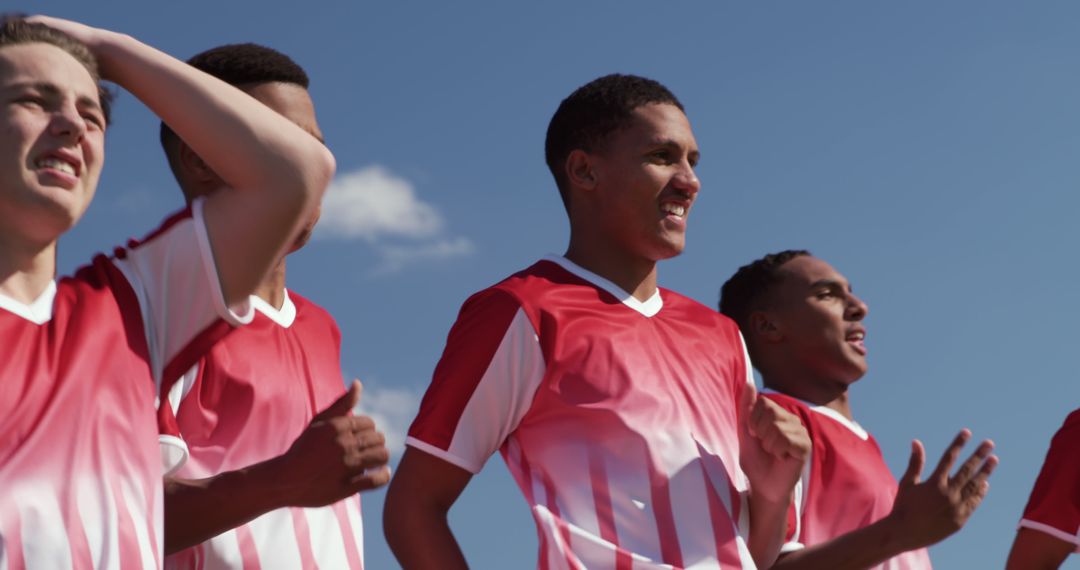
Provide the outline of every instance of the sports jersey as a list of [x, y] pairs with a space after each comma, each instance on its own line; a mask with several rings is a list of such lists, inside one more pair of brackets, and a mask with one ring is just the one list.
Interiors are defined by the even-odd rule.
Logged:
[[140, 242], [133, 241], [110, 257], [98, 255], [91, 264], [51, 285], [30, 305], [0, 295], [0, 344], [5, 350], [0, 362], [0, 478], [0, 568], [160, 568], [162, 556], [162, 471], [154, 413], [157, 381], [191, 366], [201, 352], [229, 328], [219, 317], [238, 325], [249, 317], [230, 312], [225, 305], [202, 218], [202, 201], [191, 207], [167, 219], [159, 229]]
[[[766, 389], [762, 394], [800, 418], [812, 440], [812, 449], [797, 485], [788, 523], [788, 536], [781, 552], [789, 552], [826, 542], [875, 522], [891, 512], [897, 492], [897, 483], [885, 462], [876, 440], [859, 425], [830, 408], [812, 404]], [[931, 568], [928, 553], [924, 548], [900, 554], [873, 568], [877, 570], [918, 570]]]
[[664, 288], [642, 303], [607, 280], [560, 257], [549, 257], [468, 299], [461, 310], [406, 443], [475, 474], [498, 449], [530, 506], [539, 536], [539, 568], [552, 569], [754, 568], [737, 522], [748, 513], [743, 503], [749, 483], [739, 467], [737, 403], [750, 378], [748, 362], [736, 324], [712, 310]]
[[[235, 330], [215, 346], [168, 391], [168, 402], [159, 412], [163, 430], [173, 432], [184, 440], [190, 453], [188, 461], [175, 472], [179, 478], [200, 479], [257, 463], [284, 454], [317, 413], [342, 396], [345, 387], [340, 370], [340, 332], [329, 313], [295, 293], [287, 292], [280, 311], [254, 295], [249, 302], [257, 310], [251, 323]], [[362, 529], [358, 494], [332, 505], [319, 508], [287, 508], [274, 510], [210, 540], [167, 557], [164, 567], [208, 570], [276, 568], [289, 569], [362, 569]]]
[[1020, 526], [1043, 532], [1076, 546], [1075, 552], [1080, 552], [1080, 409], [1072, 412], [1053, 438], [1044, 463], [1023, 514]]

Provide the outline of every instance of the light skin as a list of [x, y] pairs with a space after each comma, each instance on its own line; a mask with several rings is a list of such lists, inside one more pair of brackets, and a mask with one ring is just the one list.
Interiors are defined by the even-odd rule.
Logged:
[[[340, 399], [314, 418], [284, 455], [245, 468], [198, 480], [166, 477], [165, 484], [165, 549], [168, 554], [198, 544], [274, 509], [290, 506], [313, 507], [334, 503], [356, 493], [385, 485], [391, 479], [384, 437], [369, 417], [350, 415], [360, 399], [360, 386], [357, 381]], [[245, 92], [297, 125], [317, 140], [323, 140], [308, 91], [296, 84], [273, 82], [244, 86]], [[181, 141], [177, 149], [181, 171], [178, 177], [186, 197], [210, 196], [224, 186], [223, 180], [189, 147]], [[285, 261], [283, 257], [271, 273], [259, 284], [255, 294], [279, 310], [284, 303]], [[317, 219], [317, 212], [293, 243], [289, 252], [300, 249], [308, 239]]]
[[[864, 319], [869, 307], [855, 295], [847, 279], [825, 262], [809, 255], [791, 259], [780, 268], [780, 282], [764, 295], [762, 307], [751, 313], [746, 337], [766, 386], [814, 404], [829, 407], [851, 419], [847, 388], [867, 372]], [[901, 478], [893, 510], [885, 518], [832, 540], [782, 556], [773, 567], [787, 570], [820, 568], [861, 569], [879, 564], [903, 552], [935, 544], [961, 529], [989, 490], [988, 478], [999, 461], [992, 453], [993, 443], [985, 439], [953, 474], [952, 469], [971, 434], [966, 428], [955, 437], [931, 473], [922, 480], [926, 453], [920, 441], [913, 441], [908, 468]]]
[[[334, 173], [334, 159], [327, 149], [299, 127], [238, 90], [130, 37], [69, 21], [39, 16], [31, 19], [58, 29], [87, 45], [98, 60], [102, 76], [131, 92], [174, 129], [226, 182], [223, 188], [208, 198], [204, 210], [206, 228], [226, 303], [234, 304], [245, 300], [282, 256], [304, 223], [310, 219]], [[4, 99], [3, 131], [19, 133], [20, 162], [13, 167], [7, 162], [2, 168], [2, 227], [13, 228], [0, 250], [0, 291], [25, 303], [37, 298], [55, 276], [55, 241], [77, 221], [93, 196], [102, 159], [102, 138], [87, 123], [87, 101], [97, 101], [96, 88], [87, 74], [68, 64], [28, 69], [39, 55], [57, 61], [68, 54], [47, 55], [52, 46], [28, 45], [34, 56], [10, 51], [21, 46], [11, 46], [0, 50], [9, 60], [17, 60], [25, 77], [52, 83], [61, 96], [59, 104], [30, 118], [26, 109]], [[72, 154], [71, 162], [78, 172], [75, 192], [64, 192], [64, 182], [57, 176], [40, 170], [40, 153], [59, 150]], [[52, 205], [36, 209], [12, 206], [10, 196], [21, 191], [37, 195]], [[21, 230], [17, 224], [21, 214], [45, 221], [40, 231]], [[2, 73], [0, 84], [9, 87], [11, 74]], [[31, 181], [20, 185], [8, 186], [11, 179]]]
[[[571, 238], [565, 256], [573, 262], [609, 280], [639, 300], [646, 301], [657, 292], [656, 262], [680, 254], [685, 246], [686, 218], [701, 187], [694, 170], [699, 158], [698, 147], [685, 114], [672, 104], [647, 104], [635, 109], [629, 125], [609, 135], [602, 147], [591, 152], [580, 149], [570, 152], [564, 167], [569, 186]], [[791, 493], [811, 443], [798, 419], [750, 389], [739, 404], [741, 465], [750, 481], [750, 538], [747, 544], [756, 562], [767, 565], [774, 560], [782, 543]], [[384, 529], [390, 547], [404, 568], [467, 568], [466, 562], [446, 519], [449, 510], [471, 479], [472, 473], [410, 446], [405, 453], [389, 489], [384, 515]]]

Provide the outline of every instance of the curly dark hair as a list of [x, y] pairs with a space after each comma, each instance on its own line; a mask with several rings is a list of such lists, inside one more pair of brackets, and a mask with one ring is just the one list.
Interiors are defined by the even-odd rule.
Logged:
[[596, 151], [611, 133], [627, 126], [634, 110], [642, 105], [654, 103], [671, 104], [684, 111], [683, 105], [668, 89], [657, 81], [634, 75], [610, 74], [594, 80], [578, 88], [559, 105], [548, 126], [545, 144], [545, 158], [558, 186], [565, 208], [569, 211], [568, 189], [565, 174], [565, 162], [570, 153], [576, 149]]
[[42, 43], [52, 45], [67, 53], [84, 66], [98, 87], [99, 102], [106, 124], [110, 123], [113, 94], [101, 84], [101, 78], [97, 60], [88, 47], [80, 41], [65, 33], [45, 25], [26, 21], [21, 14], [0, 14], [0, 48], [21, 44]]
[[[303, 68], [288, 56], [274, 49], [254, 43], [241, 43], [224, 45], [204, 51], [190, 58], [188, 64], [225, 82], [238, 87], [271, 82], [294, 84], [307, 89], [309, 85], [309, 77]], [[175, 158], [177, 134], [162, 121], [160, 129], [160, 141], [169, 159], [170, 165], [176, 174]]]
[[772, 253], [739, 268], [736, 273], [723, 284], [720, 294], [719, 311], [736, 322], [745, 335], [747, 335], [748, 319], [751, 312], [759, 308], [763, 298], [780, 280], [779, 269], [790, 260], [800, 257], [812, 255], [808, 250], [786, 250], [776, 253]]

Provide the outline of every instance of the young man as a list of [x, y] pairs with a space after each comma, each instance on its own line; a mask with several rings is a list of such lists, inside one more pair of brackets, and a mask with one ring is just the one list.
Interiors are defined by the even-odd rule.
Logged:
[[[552, 256], [471, 297], [463, 306], [409, 436], [407, 449], [390, 488], [384, 512], [386, 538], [404, 568], [465, 568], [466, 562], [446, 522], [449, 508], [490, 455], [499, 449], [531, 507], [539, 536], [539, 568], [753, 568], [755, 560], [767, 566], [778, 553], [791, 494], [809, 442], [797, 420], [755, 393], [737, 327], [726, 318], [657, 284], [657, 262], [679, 254], [684, 248], [687, 217], [701, 185], [694, 171], [700, 152], [680, 102], [660, 83], [635, 76], [607, 75], [580, 88], [561, 103], [549, 126], [545, 152], [570, 218], [571, 236], [565, 256]], [[743, 540], [741, 523], [749, 523], [749, 543]]]
[[1072, 552], [1080, 552], [1080, 408], [1071, 413], [1053, 438], [1043, 466], [1037, 479], [1024, 512], [1007, 564], [1007, 570], [1038, 570], [1058, 568]]
[[[309, 219], [333, 173], [333, 157], [316, 139], [241, 92], [125, 35], [44, 17], [31, 20], [7, 19], [0, 24], [0, 261], [0, 342], [6, 351], [0, 365], [0, 490], [0, 568], [160, 568], [162, 555], [162, 471], [154, 413], [155, 386], [173, 370], [185, 371], [228, 327], [251, 317], [226, 308], [243, 302], [279, 258], [304, 221]], [[80, 219], [95, 191], [103, 159], [107, 101], [100, 96], [99, 77], [114, 81], [134, 94], [173, 127], [219, 173], [226, 188], [175, 215], [144, 240], [116, 250], [113, 257], [99, 256], [70, 278], [55, 280], [56, 241]]]
[[[256, 312], [251, 323], [232, 332], [171, 386], [158, 414], [168, 451], [188, 461], [165, 480], [165, 547], [167, 568], [362, 568], [362, 528], [358, 492], [382, 485], [389, 481], [388, 453], [370, 418], [349, 416], [359, 397], [358, 382], [342, 397], [344, 383], [340, 373], [340, 332], [328, 312], [285, 288], [285, 261], [283, 257], [248, 300]], [[217, 47], [192, 57], [188, 64], [237, 87], [321, 140], [305, 71], [284, 54], [252, 43]], [[222, 186], [219, 176], [164, 123], [160, 137], [171, 167], [188, 202], [214, 194]], [[291, 246], [290, 253], [304, 246], [317, 220], [317, 211]]]
[[854, 294], [847, 280], [828, 264], [805, 251], [791, 251], [768, 255], [742, 268], [722, 286], [720, 311], [739, 323], [755, 367], [761, 372], [767, 390], [764, 395], [800, 417], [814, 442], [808, 463], [796, 489], [784, 552], [774, 568], [887, 569], [930, 569], [926, 548], [960, 529], [988, 491], [987, 479], [997, 463], [990, 441], [983, 441], [953, 476], [949, 473], [970, 433], [965, 429], [956, 437], [926, 481], [919, 482], [926, 455], [920, 442], [914, 441], [909, 466], [898, 487], [873, 437], [853, 420], [847, 388], [867, 372], [864, 319], [869, 308]]

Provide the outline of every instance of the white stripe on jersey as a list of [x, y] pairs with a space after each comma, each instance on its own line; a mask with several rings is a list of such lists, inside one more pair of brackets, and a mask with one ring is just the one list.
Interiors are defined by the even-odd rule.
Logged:
[[363, 525], [361, 515], [360, 517], [361, 509], [360, 500], [358, 495], [354, 495], [345, 501], [344, 507], [356, 542], [362, 569], [364, 566], [364, 554]]
[[151, 543], [146, 525], [151, 523], [147, 520], [141, 520], [133, 513], [151, 513], [149, 506], [144, 504], [141, 494], [136, 492], [132, 489], [131, 482], [126, 479], [120, 482], [123, 499], [129, 513], [133, 514], [132, 522], [141, 556], [143, 568], [157, 568], [158, 564]]
[[[66, 527], [55, 522], [65, 520], [53, 490], [49, 486], [39, 487], [29, 485], [7, 490], [14, 500], [19, 517], [20, 529], [19, 533], [22, 538], [23, 560], [26, 568], [71, 568], [72, 564], [70, 547]], [[61, 544], [65, 548], [58, 548]]]
[[298, 546], [295, 527], [293, 522], [291, 509], [285, 508], [272, 511], [257, 518], [246, 525], [250, 530], [257, 552], [273, 552], [273, 564], [282, 568], [302, 568], [303, 566]]
[[349, 564], [342, 536], [340, 525], [332, 507], [310, 508], [300, 509], [302, 516], [306, 518], [309, 530], [310, 547], [315, 554], [319, 563], [324, 567], [330, 568], [349, 569]]

